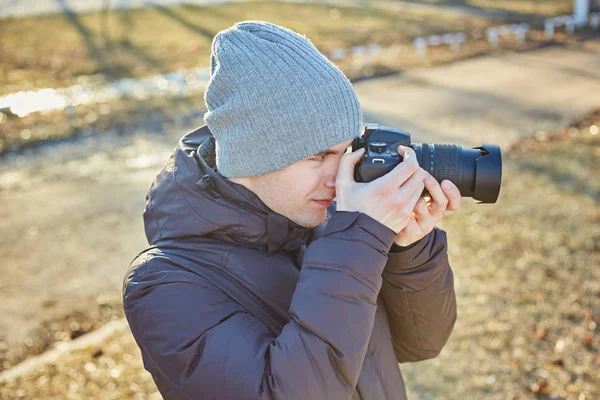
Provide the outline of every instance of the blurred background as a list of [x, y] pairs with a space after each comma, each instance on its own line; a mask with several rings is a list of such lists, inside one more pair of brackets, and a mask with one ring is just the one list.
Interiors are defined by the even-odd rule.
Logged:
[[465, 197], [461, 211], [447, 214], [440, 226], [448, 232], [450, 261], [454, 271], [459, 319], [446, 347], [436, 359], [401, 366], [411, 399], [599, 399], [600, 395], [600, 35], [597, 2], [588, 0], [271, 1], [81, 0], [0, 0], [0, 319], [0, 399], [160, 399], [123, 316], [120, 291], [127, 264], [146, 246], [142, 220], [146, 191], [181, 136], [203, 124], [203, 92], [207, 83], [211, 40], [217, 32], [245, 19], [269, 20], [305, 35], [352, 80], [361, 102], [365, 120], [410, 131], [413, 142], [452, 143], [470, 148], [489, 142], [502, 146], [504, 167], [502, 188], [497, 204], [477, 205]]

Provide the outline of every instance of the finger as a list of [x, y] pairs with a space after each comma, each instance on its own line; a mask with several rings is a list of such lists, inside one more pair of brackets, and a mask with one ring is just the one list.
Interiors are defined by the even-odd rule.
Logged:
[[432, 197], [433, 201], [431, 208], [431, 215], [440, 220], [446, 210], [446, 209], [449, 202], [446, 196], [442, 190], [440, 185], [434, 177], [429, 174], [425, 174], [427, 175], [424, 180], [425, 186]]
[[414, 209], [415, 214], [416, 214], [418, 219], [421, 220], [424, 218], [429, 217], [431, 216], [428, 203], [425, 199], [421, 197], [417, 202]]
[[404, 160], [397, 165], [388, 173], [377, 179], [382, 185], [394, 185], [397, 187], [401, 185], [411, 177], [416, 172], [419, 167], [416, 154], [412, 148], [403, 146], [398, 146], [398, 153]]
[[355, 183], [354, 176], [354, 170], [356, 165], [360, 160], [364, 152], [364, 148], [361, 148], [353, 152], [345, 154], [341, 158], [336, 179], [336, 183]]
[[423, 178], [421, 173], [418, 172], [412, 175], [410, 179], [404, 183], [398, 191], [397, 194], [399, 201], [404, 203], [403, 209], [407, 212], [412, 212], [420, 198], [424, 187]]
[[420, 198], [416, 203], [414, 211], [417, 223], [419, 227], [422, 232], [430, 232], [437, 223], [439, 222], [437, 218], [432, 215], [426, 200], [424, 198]]
[[[404, 237], [415, 237], [417, 236], [422, 237], [424, 233], [416, 219], [415, 216], [411, 216], [411, 217], [408, 222], [404, 229], [401, 231]], [[409, 244], [408, 242], [407, 245]]]
[[442, 189], [446, 195], [448, 199], [449, 203], [447, 207], [447, 211], [456, 211], [460, 210], [461, 206], [461, 195], [458, 187], [448, 180], [444, 180], [441, 185]]
[[415, 201], [416, 202], [422, 193], [424, 186], [424, 180], [426, 173], [423, 169], [419, 167], [412, 176], [405, 181], [400, 187], [397, 191], [397, 196], [401, 202], [404, 199], [409, 199], [413, 198], [417, 193], [418, 195]]
[[414, 191], [410, 197], [409, 202], [409, 206], [408, 206], [412, 211], [421, 198], [421, 196], [424, 186], [425, 185], [421, 182], [422, 183], [418, 184], [416, 190]]
[[420, 236], [424, 233], [421, 230], [421, 228], [414, 215], [413, 214], [408, 222], [402, 231], [406, 236], [411, 237]]

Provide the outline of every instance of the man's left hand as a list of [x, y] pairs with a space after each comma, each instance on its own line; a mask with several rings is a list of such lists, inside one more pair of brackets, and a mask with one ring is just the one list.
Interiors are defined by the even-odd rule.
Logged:
[[[404, 229], [397, 234], [393, 242], [400, 246], [407, 246], [419, 240], [431, 232], [436, 225], [441, 221], [443, 216], [446, 211], [456, 211], [460, 210], [461, 204], [461, 195], [458, 189], [450, 180], [443, 180], [441, 186], [434, 177], [427, 173], [424, 182], [425, 187], [428, 191], [431, 197], [429, 198], [420, 198], [413, 209], [413, 213], [410, 220]], [[448, 188], [445, 184], [449, 184]]]

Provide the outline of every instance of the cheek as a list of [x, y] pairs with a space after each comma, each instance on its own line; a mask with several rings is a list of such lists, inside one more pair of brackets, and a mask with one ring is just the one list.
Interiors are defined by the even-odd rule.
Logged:
[[306, 197], [310, 195], [311, 190], [307, 185], [307, 176], [300, 174], [292, 174], [279, 181], [272, 192], [272, 194], [277, 202], [288, 209], [293, 209], [297, 208], [306, 201]]
[[324, 184], [325, 180], [324, 169], [322, 168], [318, 169], [316, 168], [306, 171], [302, 174], [296, 178], [296, 184], [293, 190], [295, 190], [297, 194], [305, 199], [311, 199], [316, 195], [322, 194], [320, 189]]

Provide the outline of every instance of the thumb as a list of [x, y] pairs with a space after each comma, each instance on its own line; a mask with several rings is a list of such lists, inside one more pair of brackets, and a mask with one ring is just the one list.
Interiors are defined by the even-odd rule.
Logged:
[[338, 168], [337, 180], [343, 182], [355, 182], [354, 177], [354, 169], [356, 165], [360, 160], [364, 152], [364, 148], [361, 148], [351, 153], [344, 154], [340, 160], [340, 164]]

